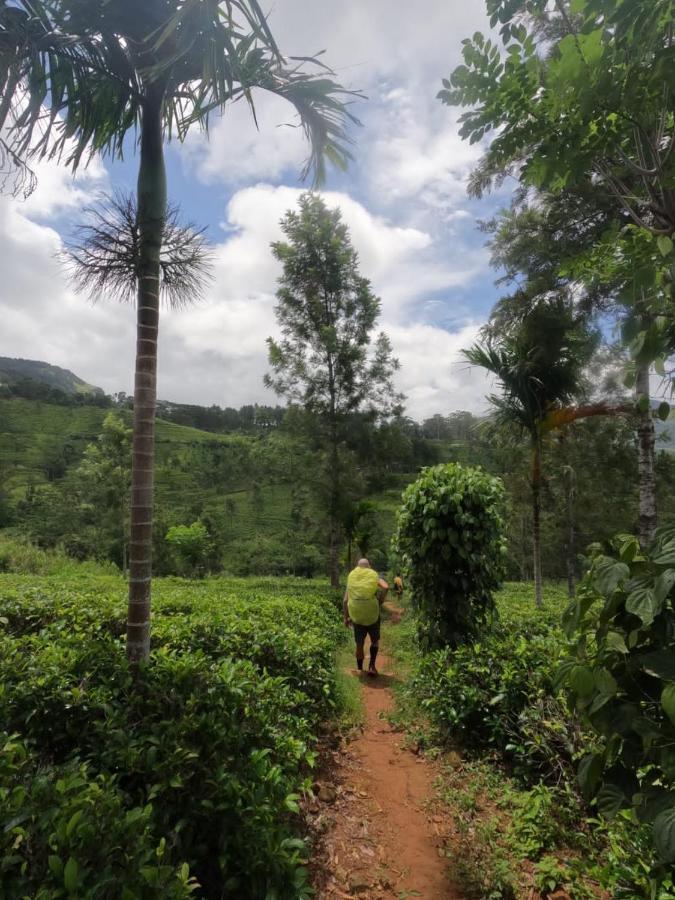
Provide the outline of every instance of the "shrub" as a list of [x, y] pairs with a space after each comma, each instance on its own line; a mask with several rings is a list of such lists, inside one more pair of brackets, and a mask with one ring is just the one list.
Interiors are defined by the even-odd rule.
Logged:
[[200, 522], [194, 522], [191, 526], [183, 525], [172, 526], [168, 531], [165, 540], [172, 549], [177, 558], [179, 574], [194, 575], [204, 575], [206, 566], [211, 550], [211, 540], [207, 528]]
[[425, 647], [456, 646], [468, 639], [490, 620], [494, 609], [493, 593], [500, 585], [505, 551], [502, 520], [503, 488], [500, 481], [477, 468], [466, 468], [454, 463], [425, 469], [417, 480], [405, 490], [393, 542], [395, 554], [407, 569], [412, 601], [420, 614], [420, 637]]
[[577, 596], [565, 613], [564, 624], [568, 636], [575, 641], [572, 653], [560, 667], [559, 681], [568, 687], [572, 704], [599, 737], [600, 748], [582, 758], [577, 776], [587, 798], [595, 798], [601, 812], [611, 818], [624, 808], [632, 808], [640, 821], [653, 824], [654, 843], [662, 866], [653, 872], [656, 879], [665, 877], [665, 867], [675, 865], [675, 610], [673, 601], [675, 582], [675, 525], [660, 529], [650, 550], [642, 552], [636, 538], [625, 534], [616, 539], [610, 556], [597, 551]]
[[150, 900], [159, 894], [172, 900], [189, 897], [195, 887], [186, 864], [178, 866], [171, 863], [166, 841], [153, 836], [151, 805], [130, 807], [114, 776], [100, 775], [93, 777], [87, 764], [74, 761], [62, 766], [40, 765], [24, 744], [6, 734], [0, 734], [0, 879], [3, 897], [11, 898], [29, 895], [36, 900], [66, 896]]
[[[304, 844], [297, 837], [297, 796], [306, 788], [314, 758], [314, 735], [320, 718], [331, 712], [337, 696], [332, 656], [343, 632], [330, 596], [306, 580], [243, 582], [218, 579], [190, 583], [177, 579], [155, 582], [152, 664], [135, 684], [124, 657], [125, 582], [118, 578], [91, 578], [89, 582], [5, 576], [0, 595], [0, 719], [29, 755], [25, 779], [0, 768], [0, 799], [38, 772], [46, 778], [44, 790], [26, 799], [28, 817], [15, 826], [26, 831], [11, 871], [18, 890], [9, 896], [29, 896], [41, 872], [44, 876], [44, 900], [64, 895], [52, 883], [54, 834], [62, 819], [52, 819], [55, 792], [75, 778], [67, 825], [82, 806], [81, 819], [98, 834], [97, 845], [65, 843], [56, 853], [64, 867], [72, 855], [82, 878], [74, 895], [100, 897], [188, 896], [191, 875], [200, 883], [199, 897], [305, 897]], [[106, 893], [107, 879], [127, 861], [131, 873], [118, 892]], [[130, 815], [130, 842], [119, 839], [119, 829]]]
[[499, 625], [479, 641], [461, 646], [454, 650], [437, 650], [428, 654], [420, 661], [411, 683], [411, 688], [421, 700], [439, 738], [445, 742], [457, 742], [470, 751], [496, 751], [515, 766], [517, 772], [530, 782], [541, 777], [551, 781], [558, 780], [562, 771], [570, 767], [578, 737], [568, 718], [564, 702], [552, 695], [552, 686], [560, 651], [560, 636], [547, 627], [534, 625], [516, 631]]

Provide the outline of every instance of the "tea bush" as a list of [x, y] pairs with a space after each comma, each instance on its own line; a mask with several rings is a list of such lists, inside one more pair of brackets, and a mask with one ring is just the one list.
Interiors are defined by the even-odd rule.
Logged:
[[503, 486], [500, 480], [478, 469], [451, 463], [424, 469], [416, 481], [405, 489], [397, 519], [397, 529], [392, 542], [394, 554], [408, 572], [412, 601], [419, 612], [420, 639], [426, 648], [456, 646], [469, 639], [490, 620], [494, 607], [493, 593], [501, 583], [505, 552], [502, 515], [504, 501]]
[[[249, 582], [215, 579], [196, 583], [170, 579], [155, 583], [152, 661], [136, 683], [125, 662], [123, 639], [126, 586], [119, 578], [47, 579], [4, 576], [0, 583], [0, 720], [10, 735], [0, 771], [0, 797], [13, 797], [23, 811], [0, 812], [0, 824], [10, 897], [35, 896], [45, 900], [59, 896], [108, 897], [182, 896], [273, 898], [305, 897], [304, 845], [297, 837], [297, 796], [306, 787], [314, 758], [313, 745], [319, 720], [332, 711], [337, 698], [333, 654], [343, 635], [332, 596], [315, 583], [291, 579]], [[128, 818], [128, 838], [119, 834]]]
[[576, 729], [571, 727], [564, 700], [554, 695], [553, 684], [563, 644], [560, 629], [553, 624], [559, 617], [564, 601], [562, 592], [548, 588], [546, 609], [535, 615], [530, 598], [526, 602], [508, 586], [499, 596], [499, 620], [478, 639], [454, 649], [437, 650], [422, 657], [413, 675], [410, 688], [421, 701], [440, 739], [446, 742], [458, 742], [472, 751], [496, 751], [513, 765], [529, 781], [539, 777], [557, 781], [561, 770], [570, 766], [579, 737]]

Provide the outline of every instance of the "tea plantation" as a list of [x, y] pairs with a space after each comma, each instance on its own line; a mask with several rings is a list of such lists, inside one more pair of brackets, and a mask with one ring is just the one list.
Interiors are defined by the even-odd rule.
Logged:
[[333, 655], [344, 634], [333, 597], [320, 583], [296, 579], [183, 581], [168, 579], [155, 581], [152, 661], [136, 682], [124, 659], [125, 585], [121, 577], [84, 575], [77, 577], [1, 576], [0, 595], [0, 895], [4, 898], [103, 898], [188, 897], [288, 898], [305, 896], [305, 846], [299, 835], [298, 798], [311, 779], [317, 726], [339, 702]]

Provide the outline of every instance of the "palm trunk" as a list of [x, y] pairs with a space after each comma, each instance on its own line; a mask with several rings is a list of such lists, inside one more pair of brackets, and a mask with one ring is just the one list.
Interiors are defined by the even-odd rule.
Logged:
[[657, 515], [655, 473], [655, 431], [650, 402], [649, 368], [648, 364], [639, 364], [637, 369], [636, 386], [637, 399], [642, 402], [644, 409], [638, 409], [638, 424], [637, 428], [639, 479], [639, 509], [638, 536], [643, 548], [651, 542], [657, 525]]
[[535, 593], [535, 602], [537, 607], [541, 609], [543, 602], [541, 560], [541, 448], [541, 438], [537, 435], [534, 445], [533, 452], [532, 487], [533, 517], [533, 566]]
[[154, 463], [154, 440], [159, 302], [160, 257], [167, 201], [162, 129], [163, 86], [153, 84], [148, 90], [143, 109], [138, 187], [138, 218], [140, 242], [140, 263], [137, 302], [137, 339], [135, 372], [130, 529], [129, 592], [127, 627], [127, 657], [133, 665], [148, 660], [150, 645], [150, 629]]

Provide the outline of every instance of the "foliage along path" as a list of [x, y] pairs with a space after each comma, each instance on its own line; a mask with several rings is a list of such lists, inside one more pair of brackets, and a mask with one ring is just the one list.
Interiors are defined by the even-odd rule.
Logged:
[[[318, 900], [365, 898], [369, 900], [413, 900], [457, 900], [461, 897], [449, 878], [442, 818], [433, 814], [435, 766], [406, 747], [404, 735], [395, 731], [385, 717], [394, 709], [392, 661], [381, 652], [378, 658], [379, 677], [373, 680], [364, 674], [360, 676], [363, 708], [363, 728], [333, 754], [335, 768], [331, 774], [335, 788], [323, 784], [318, 795], [330, 809], [325, 818], [327, 828], [323, 843], [324, 859], [317, 894]], [[387, 604], [393, 623], [399, 622], [402, 611]]]

